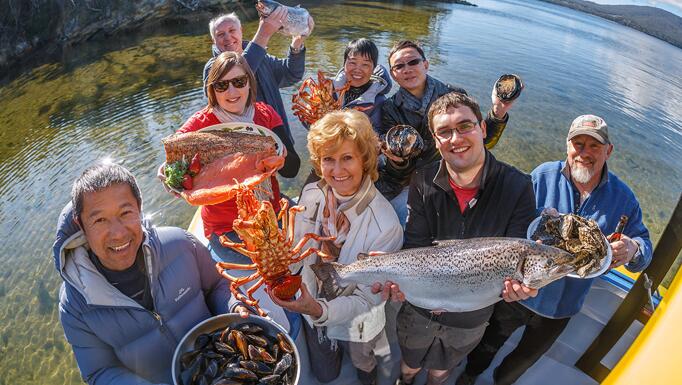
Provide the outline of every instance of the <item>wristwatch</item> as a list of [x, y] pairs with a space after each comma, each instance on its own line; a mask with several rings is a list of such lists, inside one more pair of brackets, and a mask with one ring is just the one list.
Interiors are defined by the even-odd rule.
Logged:
[[293, 47], [294, 46], [290, 46], [291, 53], [294, 54], [298, 54], [302, 52], [305, 48], [305, 46], [303, 43], [298, 49]]

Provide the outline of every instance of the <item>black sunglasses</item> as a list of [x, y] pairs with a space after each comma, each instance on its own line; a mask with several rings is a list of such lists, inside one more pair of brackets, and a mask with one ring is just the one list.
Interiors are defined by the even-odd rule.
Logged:
[[248, 75], [241, 75], [243, 76], [236, 77], [231, 79], [216, 81], [212, 83], [214, 90], [218, 92], [224, 92], [228, 90], [230, 83], [236, 88], [241, 88], [245, 87], [248, 83], [248, 79], [249, 81]]
[[415, 66], [419, 64], [425, 60], [421, 58], [416, 58], [404, 63], [397, 64], [391, 67], [391, 70], [395, 71], [399, 71], [403, 70], [406, 66], [411, 66], [409, 67]]

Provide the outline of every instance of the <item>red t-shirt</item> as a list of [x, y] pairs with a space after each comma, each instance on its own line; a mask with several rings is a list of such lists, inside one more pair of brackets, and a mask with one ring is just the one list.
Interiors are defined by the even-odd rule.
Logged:
[[[226, 232], [232, 231], [233, 220], [238, 218], [236, 201], [233, 199], [222, 203], [214, 205], [202, 206], [201, 214], [204, 226], [204, 231], [207, 238], [212, 234], [216, 234], [221, 235]], [[256, 102], [254, 105], [255, 110], [254, 117], [254, 123], [269, 129], [272, 129], [283, 124], [282, 119], [272, 107], [262, 102]], [[213, 125], [221, 123], [213, 113], [204, 109], [197, 112], [186, 121], [178, 131], [179, 133], [192, 132]], [[272, 203], [276, 213], [280, 210], [279, 202], [280, 198], [280, 192], [278, 183], [274, 174], [271, 179], [273, 194]]]
[[460, 210], [463, 214], [470, 200], [475, 197], [479, 189], [479, 187], [468, 189], [457, 186], [452, 180], [453, 179], [448, 178], [451, 187], [456, 195]]

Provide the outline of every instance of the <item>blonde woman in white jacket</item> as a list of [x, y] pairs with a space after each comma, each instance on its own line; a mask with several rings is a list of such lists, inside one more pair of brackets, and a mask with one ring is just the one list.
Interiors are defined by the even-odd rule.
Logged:
[[[356, 261], [358, 254], [373, 251], [393, 252], [402, 248], [403, 232], [397, 216], [389, 202], [378, 192], [373, 183], [377, 178], [377, 138], [366, 115], [354, 110], [344, 110], [330, 113], [311, 126], [308, 136], [308, 147], [314, 169], [322, 179], [304, 187], [298, 204], [305, 206], [305, 211], [297, 215], [295, 225], [295, 238], [300, 239], [306, 232], [336, 237], [335, 241], [318, 242], [311, 239], [305, 247], [318, 247], [330, 257], [323, 260], [347, 264]], [[385, 332], [385, 309], [380, 294], [373, 294], [370, 286], [360, 285], [350, 288], [336, 298], [324, 298], [318, 280], [310, 268], [311, 264], [321, 261], [321, 257], [314, 255], [301, 262], [303, 283], [299, 298], [293, 301], [283, 301], [271, 296], [276, 303], [289, 310], [301, 313], [307, 321], [303, 327], [310, 353], [311, 369], [319, 381], [328, 382], [339, 376], [342, 356], [342, 348], [346, 347], [363, 385], [376, 384], [377, 362], [373, 350], [388, 349], [388, 343]], [[295, 272], [300, 265], [291, 267]]]

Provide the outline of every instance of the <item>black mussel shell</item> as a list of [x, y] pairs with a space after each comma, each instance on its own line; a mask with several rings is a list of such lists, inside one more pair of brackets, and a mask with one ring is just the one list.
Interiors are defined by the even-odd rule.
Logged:
[[212, 342], [212, 338], [211, 335], [207, 334], [200, 334], [195, 341], [194, 346], [194, 350], [199, 350], [203, 349], [207, 346]]
[[278, 333], [277, 336], [278, 341], [278, 345], [284, 352], [289, 353], [293, 353], [294, 351], [293, 347], [291, 345], [284, 334], [282, 333]]
[[232, 330], [230, 333], [230, 338], [235, 344], [239, 351], [245, 358], [249, 358], [248, 351], [248, 341], [245, 336], [241, 331], [237, 330]]
[[247, 369], [241, 368], [229, 368], [222, 373], [225, 378], [237, 379], [252, 380], [257, 380], [258, 376], [253, 372]]
[[520, 95], [523, 88], [523, 84], [521, 79], [518, 75], [512, 74], [504, 74], [496, 81], [495, 86], [495, 90], [497, 95], [499, 99], [505, 102], [513, 101]]
[[268, 340], [265, 338], [257, 335], [249, 334], [245, 334], [246, 337], [249, 342], [254, 345], [262, 347], [266, 347], [268, 344]]
[[273, 371], [273, 374], [280, 375], [283, 373], [292, 365], [293, 361], [293, 357], [290, 353], [286, 353], [279, 362], [277, 362]]
[[204, 376], [207, 377], [212, 380], [213, 379], [218, 375], [219, 367], [218, 361], [216, 360], [211, 360], [209, 364], [207, 366], [204, 372]]
[[280, 375], [276, 375], [272, 374], [274, 375], [269, 375], [262, 378], [260, 380], [259, 384], [273, 385], [278, 383], [277, 382], [280, 380], [281, 376]]
[[190, 351], [185, 353], [181, 356], [180, 360], [182, 367], [183, 370], [188, 368], [193, 362], [200, 352], [200, 350], [193, 350], [195, 351]]
[[214, 345], [215, 351], [226, 356], [228, 356], [232, 355], [236, 353], [236, 350], [230, 345], [225, 343], [219, 342], [215, 342]]
[[248, 354], [250, 359], [256, 361], [261, 361], [271, 363], [275, 363], [275, 358], [267, 351], [263, 348], [254, 346], [255, 345], [248, 345]]
[[384, 141], [384, 146], [394, 155], [404, 159], [409, 159], [418, 156], [424, 148], [424, 140], [414, 128], [408, 125], [397, 125], [393, 127], [386, 133]]
[[239, 330], [244, 333], [251, 334], [263, 333], [263, 329], [261, 326], [251, 323], [244, 323], [238, 327], [238, 331]]

